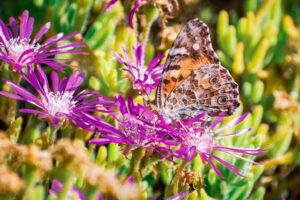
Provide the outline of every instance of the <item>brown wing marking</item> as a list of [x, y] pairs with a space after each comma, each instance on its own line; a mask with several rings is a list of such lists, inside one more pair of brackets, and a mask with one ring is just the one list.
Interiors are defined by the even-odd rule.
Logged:
[[[201, 55], [199, 59], [195, 60], [190, 57], [187, 57], [180, 60], [177, 66], [180, 66], [180, 68], [176, 70], [170, 70], [169, 69], [170, 73], [167, 73], [167, 76], [164, 82], [163, 91], [164, 93], [168, 93], [169, 94], [177, 87], [188, 77], [191, 75], [192, 71], [196, 70], [201, 67], [209, 64], [209, 60], [205, 57]], [[167, 97], [168, 99], [168, 94]]]

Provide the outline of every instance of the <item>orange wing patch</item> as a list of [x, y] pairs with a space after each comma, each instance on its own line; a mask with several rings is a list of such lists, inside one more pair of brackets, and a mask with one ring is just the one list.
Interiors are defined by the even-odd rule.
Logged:
[[199, 59], [196, 60], [190, 57], [186, 57], [181, 59], [178, 63], [178, 64], [180, 67], [180, 69], [178, 70], [173, 70], [168, 72], [166, 78], [167, 81], [166, 81], [163, 89], [165, 93], [169, 93], [173, 90], [184, 81], [187, 77], [191, 75], [192, 71], [196, 70], [201, 67], [204, 66], [209, 65], [210, 63], [207, 57], [204, 56], [206, 55], [200, 54]]

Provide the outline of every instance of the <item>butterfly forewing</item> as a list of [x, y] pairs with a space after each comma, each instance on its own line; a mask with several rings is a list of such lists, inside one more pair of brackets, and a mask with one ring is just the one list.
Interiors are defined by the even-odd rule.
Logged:
[[222, 67], [218, 58], [211, 45], [209, 30], [206, 24], [198, 19], [193, 19], [186, 24], [182, 29], [175, 40], [169, 54], [163, 70], [162, 78], [158, 87], [156, 97], [157, 105], [163, 115], [173, 119], [194, 117], [205, 111], [209, 116], [224, 116], [231, 115], [239, 105], [238, 98], [238, 86], [234, 81], [228, 70]]

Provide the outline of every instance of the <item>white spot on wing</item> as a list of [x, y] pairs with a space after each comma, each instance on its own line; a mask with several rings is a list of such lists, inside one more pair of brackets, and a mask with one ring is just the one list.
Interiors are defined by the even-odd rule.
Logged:
[[179, 48], [175, 48], [170, 51], [170, 55], [172, 56], [179, 55], [189, 55], [189, 53], [185, 47], [181, 47]]
[[199, 50], [200, 46], [198, 43], [194, 43], [196, 44], [192, 44], [194, 45], [192, 46], [194, 50], [197, 50], [195, 51]]

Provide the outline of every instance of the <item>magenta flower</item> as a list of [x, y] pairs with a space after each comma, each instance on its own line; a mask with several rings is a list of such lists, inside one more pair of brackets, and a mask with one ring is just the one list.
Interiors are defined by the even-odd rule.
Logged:
[[173, 141], [169, 140], [171, 135], [166, 128], [162, 118], [152, 111], [139, 104], [134, 105], [132, 98], [129, 98], [127, 104], [122, 96], [117, 96], [115, 102], [116, 100], [117, 109], [120, 111], [121, 115], [120, 117], [116, 112], [113, 116], [116, 120], [121, 130], [113, 128], [106, 128], [107, 131], [103, 131], [103, 123], [101, 122], [97, 125], [101, 131], [101, 137], [89, 141], [90, 143], [100, 145], [110, 143], [125, 144], [130, 146], [132, 150], [137, 148], [142, 147], [154, 150], [167, 159], [168, 152], [172, 151], [167, 147], [173, 145]]
[[144, 63], [145, 49], [143, 44], [137, 44], [133, 46], [134, 58], [134, 60], [132, 61], [127, 51], [123, 48], [123, 54], [125, 55], [121, 55], [116, 52], [114, 52], [115, 56], [115, 59], [126, 66], [121, 69], [124, 71], [128, 72], [130, 78], [134, 89], [139, 91], [143, 93], [150, 94], [152, 90], [156, 88], [159, 82], [162, 71], [163, 65], [160, 64], [160, 63], [164, 56], [160, 55], [151, 60], [147, 68], [144, 67]]
[[[74, 186], [68, 191], [66, 200], [85, 200], [86, 198], [85, 194], [75, 187]], [[56, 180], [54, 180], [51, 185], [51, 187], [48, 191], [51, 196], [58, 197], [58, 195], [63, 187], [63, 184], [60, 182]], [[104, 200], [104, 199], [100, 193], [97, 196], [97, 200]]]
[[[138, 10], [140, 7], [146, 4], [158, 4], [165, 5], [167, 8], [169, 13], [171, 13], [173, 9], [172, 0], [134, 0], [134, 6], [132, 10], [130, 12], [128, 18], [129, 25], [132, 29], [133, 27], [133, 19], [134, 15]], [[105, 9], [106, 13], [118, 0], [110, 0], [106, 6]]]
[[47, 118], [51, 120], [52, 125], [57, 126], [62, 124], [66, 120], [70, 120], [76, 125], [87, 130], [91, 130], [89, 122], [95, 117], [91, 114], [96, 111], [102, 111], [98, 106], [104, 101], [99, 97], [97, 92], [93, 91], [89, 92], [83, 91], [76, 93], [75, 92], [84, 79], [84, 73], [80, 73], [79, 71], [74, 71], [68, 79], [64, 76], [60, 81], [57, 74], [54, 70], [51, 74], [52, 90], [51, 89], [44, 71], [38, 65], [36, 72], [29, 70], [27, 75], [23, 74], [23, 76], [28, 83], [38, 92], [38, 96], [36, 96], [22, 87], [10, 81], [5, 80], [6, 85], [7, 84], [14, 90], [15, 94], [3, 91], [0, 91], [0, 95], [6, 96], [10, 98], [27, 102], [34, 105], [39, 109], [22, 109], [18, 110], [25, 113], [38, 114], [40, 120]]
[[222, 117], [218, 118], [211, 122], [209, 126], [205, 126], [205, 120], [201, 120], [202, 117], [204, 119], [205, 115], [203, 114], [193, 119], [188, 120], [183, 122], [184, 128], [180, 127], [180, 130], [177, 131], [178, 135], [177, 135], [179, 143], [181, 143], [179, 149], [173, 152], [175, 157], [188, 161], [192, 160], [196, 154], [199, 154], [202, 159], [205, 163], [209, 163], [217, 174], [221, 177], [223, 177], [222, 174], [216, 166], [213, 161], [214, 160], [218, 162], [222, 165], [229, 169], [230, 171], [239, 176], [244, 176], [239, 172], [239, 168], [222, 159], [214, 154], [214, 152], [221, 152], [240, 159], [247, 161], [251, 163], [256, 163], [250, 159], [241, 156], [241, 155], [260, 156], [264, 154], [264, 150], [260, 148], [252, 148], [254, 149], [225, 146], [221, 145], [221, 140], [225, 138], [245, 134], [252, 129], [249, 128], [234, 132], [225, 134], [221, 134], [222, 131], [228, 128], [234, 127], [243, 121], [249, 113], [246, 113], [239, 117], [233, 120], [224, 126], [216, 129], [215, 128], [223, 119]]
[[60, 71], [64, 71], [59, 61], [68, 61], [68, 59], [60, 59], [53, 57], [61, 54], [84, 54], [84, 52], [78, 51], [77, 52], [76, 48], [84, 47], [82, 41], [76, 41], [59, 45], [58, 43], [62, 41], [67, 40], [74, 37], [77, 33], [65, 35], [62, 33], [53, 36], [49, 38], [43, 43], [38, 43], [41, 39], [49, 30], [51, 26], [49, 22], [43, 25], [37, 33], [32, 40], [31, 36], [33, 31], [34, 22], [34, 18], [29, 17], [29, 13], [26, 9], [22, 14], [20, 18], [20, 27], [18, 31], [18, 23], [16, 19], [10, 16], [9, 25], [10, 26], [6, 26], [4, 22], [0, 18], [0, 60], [1, 60], [12, 65], [14, 70], [18, 71], [18, 72], [22, 71], [22, 67], [35, 64], [46, 64], [54, 69]]

